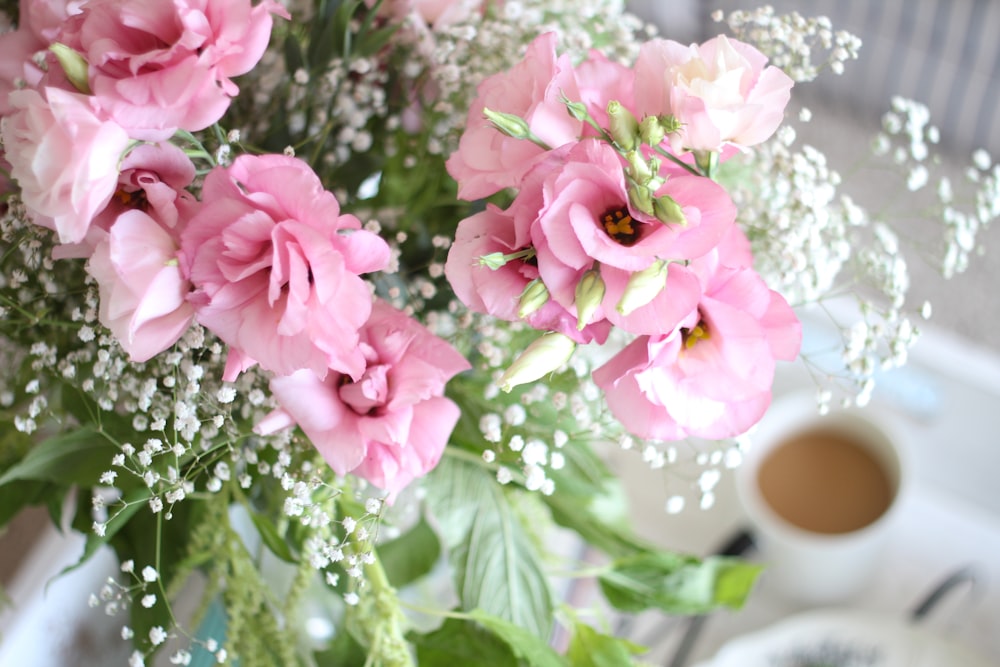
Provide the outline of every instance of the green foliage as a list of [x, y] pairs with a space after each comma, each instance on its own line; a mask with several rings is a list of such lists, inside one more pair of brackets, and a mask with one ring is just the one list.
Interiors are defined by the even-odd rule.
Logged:
[[589, 625], [582, 623], [576, 623], [573, 628], [573, 635], [566, 656], [572, 667], [620, 667], [633, 664], [633, 656], [646, 652], [646, 648], [631, 642], [598, 632]]
[[610, 567], [598, 575], [601, 589], [609, 603], [620, 611], [637, 612], [652, 608], [678, 614], [695, 614], [708, 612], [721, 606], [741, 608], [761, 568], [733, 558], [713, 557], [704, 560], [663, 551], [646, 551], [615, 560]]
[[441, 546], [436, 533], [422, 516], [420, 521], [404, 534], [394, 540], [385, 543], [377, 547], [377, 554], [390, 583], [397, 588], [414, 582], [431, 572], [441, 555]]
[[520, 663], [507, 643], [490, 631], [471, 620], [457, 619], [447, 619], [439, 629], [429, 634], [410, 637], [416, 648], [418, 663], [422, 667], [455, 667], [459, 665], [469, 665], [480, 664], [498, 667], [518, 667]]
[[528, 630], [541, 638], [547, 638], [551, 632], [553, 619], [553, 604], [548, 578], [543, 570], [528, 534], [518, 521], [505, 492], [480, 465], [446, 456], [435, 470], [428, 486], [428, 502], [444, 531], [442, 537], [448, 549], [457, 591], [463, 610], [478, 609]]

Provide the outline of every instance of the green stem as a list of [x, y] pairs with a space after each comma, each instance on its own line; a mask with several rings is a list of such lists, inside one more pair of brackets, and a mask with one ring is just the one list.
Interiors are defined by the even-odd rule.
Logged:
[[659, 146], [654, 146], [656, 152], [696, 176], [707, 176], [696, 168], [686, 163], [671, 153], [663, 149]]

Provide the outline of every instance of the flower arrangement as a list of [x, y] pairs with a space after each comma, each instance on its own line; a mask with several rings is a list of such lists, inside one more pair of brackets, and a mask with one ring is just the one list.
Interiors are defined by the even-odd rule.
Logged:
[[[0, 281], [3, 439], [0, 448], [0, 526], [26, 505], [45, 504], [54, 521], [88, 534], [83, 561], [104, 547], [118, 554], [122, 574], [93, 595], [91, 604], [120, 615], [133, 667], [163, 656], [175, 665], [206, 659], [243, 665], [454, 663], [556, 665], [629, 664], [643, 648], [605, 632], [599, 612], [559, 604], [568, 581], [594, 578], [607, 605], [618, 612], [698, 613], [744, 603], [759, 568], [741, 560], [667, 553], [630, 532], [620, 483], [601, 458], [606, 447], [632, 449], [653, 467], [669, 467], [690, 450], [704, 469], [691, 488], [708, 508], [720, 466], [736, 465], [747, 434], [769, 406], [776, 364], [798, 358], [802, 334], [796, 310], [851, 288], [862, 303], [858, 324], [845, 326], [841, 370], [817, 372], [821, 399], [866, 402], [877, 368], [902, 363], [917, 332], [908, 315], [906, 269], [893, 229], [850, 201], [819, 151], [798, 144], [785, 118], [793, 84], [845, 66], [860, 45], [822, 20], [760, 10], [729, 15], [730, 33], [690, 47], [657, 36], [615, 0], [172, 0], [25, 0], [0, 4], [9, 18], [0, 70], [4, 198]], [[975, 246], [975, 230], [1000, 214], [999, 171], [980, 153], [970, 175], [976, 199], [971, 212], [959, 209], [950, 182], [938, 185], [945, 268], [960, 271]], [[898, 99], [875, 151], [901, 166], [911, 191], [929, 183], [927, 143], [937, 141], [921, 106]], [[175, 609], [177, 597], [193, 595], [201, 603], [185, 618]], [[224, 620], [222, 634], [207, 634], [203, 620], [214, 612]], [[425, 581], [447, 584], [428, 596]]]

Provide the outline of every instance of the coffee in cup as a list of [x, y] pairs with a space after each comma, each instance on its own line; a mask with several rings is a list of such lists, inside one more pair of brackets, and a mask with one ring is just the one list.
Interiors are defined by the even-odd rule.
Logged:
[[813, 395], [792, 395], [776, 400], [751, 437], [751, 444], [736, 477], [737, 493], [749, 519], [766, 565], [766, 581], [785, 595], [806, 603], [836, 602], [856, 593], [876, 570], [889, 519], [898, 506], [905, 479], [905, 467], [898, 438], [891, 423], [874, 407], [833, 410], [821, 416]]

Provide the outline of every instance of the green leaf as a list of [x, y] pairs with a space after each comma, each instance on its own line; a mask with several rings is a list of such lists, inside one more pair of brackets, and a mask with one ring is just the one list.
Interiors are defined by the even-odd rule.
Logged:
[[422, 667], [457, 667], [461, 665], [489, 665], [493, 667], [517, 667], [519, 663], [507, 643], [480, 625], [471, 621], [455, 619], [447, 619], [439, 629], [424, 635], [411, 634], [408, 638], [416, 648], [418, 664]]
[[101, 473], [111, 467], [111, 459], [118, 450], [107, 438], [91, 425], [84, 425], [72, 431], [48, 438], [30, 450], [22, 460], [7, 470], [0, 478], [0, 487], [15, 480], [51, 481], [68, 485], [77, 484], [87, 487], [95, 485]]
[[438, 561], [441, 554], [441, 546], [436, 534], [422, 516], [420, 521], [408, 531], [399, 537], [377, 547], [378, 557], [391, 584], [398, 588], [413, 582], [430, 572]]
[[4, 527], [23, 509], [31, 505], [40, 504], [46, 501], [53, 496], [58, 497], [60, 501], [65, 497], [66, 489], [56, 490], [52, 484], [33, 480], [17, 480], [0, 487], [0, 530]]
[[296, 564], [298, 561], [292, 553], [285, 539], [279, 534], [277, 529], [272, 521], [261, 513], [251, 510], [247, 511], [263, 542], [274, 555], [288, 563]]
[[501, 487], [489, 473], [477, 464], [446, 457], [435, 470], [433, 481], [428, 486], [428, 501], [440, 525], [448, 527], [444, 542], [451, 547], [449, 556], [455, 575], [456, 590], [464, 610], [478, 609], [531, 631], [539, 638], [548, 638], [553, 624], [553, 607], [549, 582], [542, 569], [528, 533], [518, 520]]
[[609, 569], [598, 575], [603, 593], [610, 604], [620, 610], [634, 612], [655, 608], [671, 613], [694, 614], [711, 611], [721, 606], [738, 608], [742, 606], [761, 568], [734, 558], [714, 557], [703, 560], [673, 553], [649, 551], [616, 560]]
[[590, 626], [583, 623], [577, 623], [574, 627], [574, 633], [567, 651], [567, 657], [572, 667], [619, 667], [633, 664], [632, 656], [646, 652], [646, 648], [622, 639], [600, 633]]
[[629, 525], [627, 500], [619, 478], [615, 477], [585, 442], [578, 442], [562, 449], [565, 459], [564, 468], [548, 472], [555, 483], [556, 493], [543, 498], [550, 508], [554, 520], [562, 526], [575, 531], [588, 543], [615, 558], [650, 549], [648, 545], [642, 543], [632, 532]]
[[534, 634], [510, 622], [487, 613], [481, 609], [475, 609], [470, 614], [477, 622], [488, 629], [503, 640], [510, 648], [514, 655], [533, 667], [565, 667], [566, 663], [561, 656], [557, 653], [544, 641]]
[[[81, 566], [99, 549], [110, 542], [118, 532], [127, 526], [135, 513], [142, 507], [146, 505], [146, 501], [151, 497], [151, 491], [147, 488], [139, 488], [124, 497], [124, 506], [113, 515], [106, 523], [105, 535], [99, 536], [91, 531], [86, 533], [86, 538], [83, 553], [77, 562], [63, 569], [60, 574], [66, 574]], [[78, 527], [83, 531], [88, 529], [83, 526]]]

